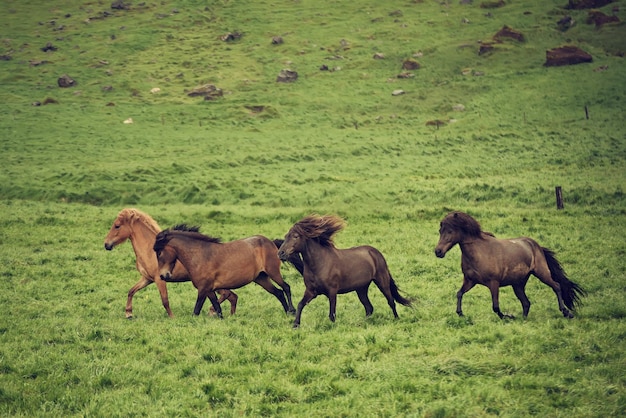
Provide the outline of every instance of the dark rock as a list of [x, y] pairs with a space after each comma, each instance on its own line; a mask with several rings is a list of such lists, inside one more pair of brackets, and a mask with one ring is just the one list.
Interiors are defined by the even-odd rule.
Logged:
[[130, 10], [131, 6], [131, 3], [121, 0], [116, 0], [111, 3], [111, 9], [120, 10]]
[[223, 91], [214, 85], [210, 84], [207, 84], [202, 86], [194, 88], [186, 94], [190, 97], [194, 97], [203, 96], [207, 100], [212, 100], [218, 97], [223, 97]]
[[604, 6], [613, 2], [613, 0], [569, 0], [567, 6], [564, 7], [567, 9], [572, 9], [577, 10], [594, 8], [595, 9], [600, 8]]
[[546, 51], [546, 61], [544, 66], [556, 66], [573, 65], [583, 63], [592, 62], [593, 59], [591, 55], [575, 46], [568, 45], [559, 47]]
[[402, 67], [405, 70], [416, 70], [421, 68], [421, 65], [416, 61], [412, 59], [408, 59], [403, 62]]
[[619, 23], [620, 21], [619, 17], [615, 16], [609, 16], [600, 11], [595, 10], [593, 11], [589, 11], [588, 16], [586, 23], [591, 24], [595, 24], [596, 28], [600, 27], [605, 24], [610, 23]]
[[502, 38], [509, 38], [514, 39], [520, 42], [526, 41], [524, 35], [520, 32], [511, 28], [505, 25], [492, 37], [496, 40], [502, 40]]
[[482, 43], [481, 41], [479, 48], [478, 56], [479, 55], [483, 55], [489, 53], [493, 51], [495, 47], [494, 46], [492, 43]]
[[0, 55], [0, 61], [8, 61], [12, 60], [12, 57], [9, 55]]
[[272, 39], [271, 43], [274, 45], [279, 45], [284, 43], [284, 41], [282, 37], [280, 36], [274, 36]]
[[294, 71], [287, 69], [283, 69], [279, 74], [277, 77], [276, 82], [282, 82], [287, 83], [296, 81], [298, 77], [298, 73]]
[[58, 48], [52, 45], [52, 43], [48, 42], [45, 47], [41, 48], [41, 49], [43, 52], [56, 51]]
[[77, 85], [76, 81], [69, 76], [67, 75], [62, 75], [58, 80], [58, 86], [62, 88], [73, 87]]
[[243, 36], [241, 33], [237, 32], [232, 32], [234, 33], [228, 33], [224, 35], [221, 36], [220, 39], [225, 42], [230, 42], [238, 40]]
[[575, 21], [571, 16], [567, 15], [560, 19], [557, 23], [557, 27], [558, 27], [560, 31], [564, 32], [571, 28], [575, 23]]
[[500, 1], [492, 1], [482, 2], [480, 5], [481, 8], [489, 9], [494, 8], [499, 8], [504, 6], [507, 4], [502, 0], [498, 0]]

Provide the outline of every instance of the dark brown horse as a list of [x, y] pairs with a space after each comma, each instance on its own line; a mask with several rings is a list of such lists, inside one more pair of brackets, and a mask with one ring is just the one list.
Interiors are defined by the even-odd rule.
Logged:
[[[253, 281], [275, 296], [281, 303], [285, 312], [294, 313], [289, 285], [282, 279], [280, 268], [281, 262], [277, 255], [277, 247], [270, 239], [259, 235], [225, 243], [216, 238], [201, 234], [192, 229], [179, 226], [172, 229], [164, 230], [157, 234], [153, 249], [157, 257], [160, 278], [169, 282], [175, 265], [178, 260], [188, 270], [192, 283], [199, 290], [194, 310], [194, 315], [199, 315], [207, 296], [219, 318], [222, 318], [222, 312], [215, 291], [239, 288]], [[279, 285], [281, 289], [274, 287], [270, 279]]]
[[296, 253], [302, 254], [304, 265], [303, 275], [306, 288], [303, 299], [299, 302], [293, 327], [299, 327], [302, 309], [319, 294], [327, 295], [330, 305], [329, 319], [335, 322], [337, 294], [355, 291], [364, 307], [366, 316], [370, 316], [374, 309], [368, 297], [369, 284], [373, 281], [384, 295], [395, 317], [398, 318], [395, 301], [410, 307], [412, 302], [400, 295], [398, 288], [389, 271], [384, 257], [376, 248], [369, 246], [360, 246], [347, 249], [337, 249], [332, 240], [333, 235], [344, 227], [344, 220], [335, 216], [319, 216], [313, 215], [304, 218], [293, 226], [286, 235], [285, 240], [277, 252], [283, 261]]
[[531, 238], [523, 237], [512, 239], [497, 239], [490, 233], [482, 231], [478, 222], [470, 216], [462, 212], [452, 212], [443, 219], [440, 226], [440, 238], [435, 250], [436, 257], [442, 258], [455, 244], [459, 244], [462, 254], [462, 261], [461, 265], [464, 276], [463, 284], [457, 294], [457, 314], [462, 317], [462, 296], [477, 284], [487, 286], [491, 291], [493, 311], [501, 318], [513, 316], [502, 314], [499, 305], [499, 287], [511, 285], [515, 294], [521, 303], [524, 317], [528, 315], [531, 304], [525, 292], [525, 286], [531, 274], [553, 289], [558, 301], [559, 309], [565, 317], [572, 318], [576, 308], [580, 303], [580, 297], [585, 295], [585, 291], [577, 284], [568, 279], [552, 251], [542, 247]]
[[[119, 212], [104, 240], [104, 248], [110, 251], [116, 246], [130, 239], [136, 258], [136, 267], [141, 275], [140, 280], [129, 290], [126, 307], [126, 317], [130, 319], [133, 315], [132, 308], [132, 299], [136, 292], [155, 282], [161, 296], [163, 306], [169, 316], [174, 317], [169, 305], [166, 283], [159, 277], [157, 261], [152, 248], [157, 234], [161, 229], [154, 219], [147, 214], [139, 210], [131, 208], [125, 208]], [[177, 263], [172, 273], [171, 282], [183, 282], [191, 280], [187, 271], [183, 266]], [[237, 296], [234, 292], [226, 290], [220, 294], [220, 303], [228, 299], [231, 306], [231, 314], [236, 312]]]

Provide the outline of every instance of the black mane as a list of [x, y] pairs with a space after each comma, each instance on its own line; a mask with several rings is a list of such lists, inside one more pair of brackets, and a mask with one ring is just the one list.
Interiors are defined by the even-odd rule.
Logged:
[[153, 248], [154, 252], [161, 251], [166, 246], [170, 239], [176, 236], [183, 236], [188, 237], [210, 243], [220, 243], [222, 242], [220, 238], [209, 236], [199, 233], [199, 226], [188, 226], [185, 224], [179, 224], [162, 231], [157, 234]]
[[479, 222], [466, 213], [460, 212], [452, 212], [445, 217], [441, 222], [442, 226], [447, 226], [453, 229], [463, 231], [467, 236], [477, 237], [481, 237], [482, 232]]

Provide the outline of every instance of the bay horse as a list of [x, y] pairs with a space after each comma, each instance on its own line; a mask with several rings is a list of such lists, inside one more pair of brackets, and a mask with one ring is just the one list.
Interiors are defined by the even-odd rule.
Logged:
[[293, 327], [299, 328], [303, 308], [313, 299], [320, 294], [326, 295], [330, 303], [329, 318], [333, 323], [336, 318], [336, 307], [337, 295], [355, 291], [365, 310], [366, 316], [370, 316], [374, 309], [368, 297], [369, 284], [373, 281], [386, 298], [395, 318], [398, 318], [395, 301], [406, 306], [411, 306], [411, 301], [400, 295], [399, 290], [389, 271], [384, 256], [374, 247], [365, 245], [346, 249], [337, 249], [333, 242], [334, 234], [343, 229], [345, 224], [342, 218], [332, 215], [320, 216], [311, 214], [293, 225], [286, 235], [284, 242], [279, 248], [278, 255], [283, 260], [287, 259], [295, 253], [301, 253], [304, 264], [303, 278], [306, 288], [303, 298], [298, 304]]
[[[188, 270], [193, 285], [199, 290], [194, 310], [194, 315], [199, 315], [206, 299], [208, 297], [218, 317], [222, 318], [222, 312], [215, 291], [239, 288], [253, 281], [275, 296], [281, 303], [285, 312], [292, 314], [295, 310], [292, 303], [290, 287], [283, 279], [280, 271], [281, 261], [277, 255], [277, 247], [274, 242], [263, 236], [259, 235], [224, 243], [220, 239], [201, 234], [195, 229], [181, 225], [162, 231], [157, 234], [153, 247], [157, 257], [159, 274], [162, 280], [168, 281], [173, 277], [172, 273], [178, 260]], [[275, 287], [271, 280], [280, 286], [280, 289]]]
[[492, 234], [481, 230], [480, 224], [468, 214], [461, 212], [451, 212], [441, 220], [439, 241], [435, 249], [435, 255], [441, 259], [454, 245], [459, 244], [462, 255], [463, 284], [457, 294], [457, 314], [462, 317], [462, 296], [478, 283], [489, 288], [492, 298], [492, 309], [501, 318], [513, 318], [513, 316], [502, 314], [499, 305], [499, 287], [512, 285], [515, 294], [521, 303], [525, 319], [528, 315], [531, 304], [525, 292], [525, 286], [531, 274], [535, 276], [542, 282], [551, 287], [557, 297], [559, 308], [565, 318], [573, 318], [573, 312], [581, 303], [580, 297], [585, 296], [586, 292], [577, 284], [569, 280], [560, 264], [552, 251], [539, 245], [535, 240], [527, 237], [521, 237], [513, 239], [498, 239]]
[[[119, 212], [104, 240], [104, 248], [110, 252], [116, 246], [130, 239], [136, 258], [136, 267], [141, 275], [140, 279], [129, 291], [125, 311], [127, 319], [133, 318], [132, 305], [132, 300], [135, 293], [149, 285], [155, 283], [161, 296], [162, 303], [169, 317], [174, 316], [170, 308], [166, 283], [159, 277], [157, 261], [152, 248], [156, 237], [161, 228], [151, 216], [137, 209], [131, 208], [125, 208]], [[185, 282], [191, 280], [188, 271], [178, 262], [175, 267], [170, 282]], [[230, 313], [235, 314], [238, 296], [233, 292], [225, 290], [220, 294], [220, 303], [227, 299], [230, 303]]]

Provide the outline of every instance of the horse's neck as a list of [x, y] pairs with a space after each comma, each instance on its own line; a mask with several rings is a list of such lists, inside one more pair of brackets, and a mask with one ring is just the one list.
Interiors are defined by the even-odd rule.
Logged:
[[169, 240], [169, 245], [175, 249], [179, 262], [188, 270], [192, 277], [198, 273], [197, 269], [203, 266], [197, 263], [197, 255], [202, 253], [202, 259], [206, 260], [210, 258], [217, 244], [204, 241], [189, 237], [174, 237]]
[[302, 253], [303, 262], [314, 273], [320, 270], [321, 266], [324, 262], [324, 254], [332, 251], [331, 247], [325, 247], [320, 244], [314, 240], [310, 239], [306, 242], [305, 250]]
[[491, 237], [483, 234], [481, 237], [472, 237], [463, 239], [459, 244], [463, 257], [467, 259], [474, 259], [480, 254], [484, 253], [484, 249], [485, 245], [488, 245], [488, 242]]
[[154, 270], [157, 266], [156, 256], [153, 249], [154, 242], [157, 234], [149, 227], [140, 221], [135, 221], [132, 227], [132, 233], [129, 238], [136, 256], [137, 263], [143, 266], [148, 271]]

